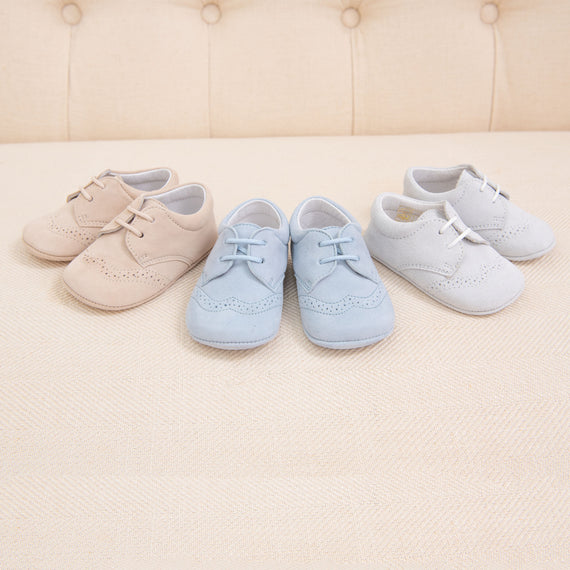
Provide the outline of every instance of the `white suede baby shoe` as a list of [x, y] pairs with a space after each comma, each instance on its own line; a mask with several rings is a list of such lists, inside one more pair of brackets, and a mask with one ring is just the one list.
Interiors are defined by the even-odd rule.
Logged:
[[482, 315], [497, 312], [512, 303], [521, 293], [524, 287], [524, 277], [518, 269], [490, 246], [488, 242], [464, 224], [449, 202], [426, 202], [394, 194], [380, 194], [372, 204], [370, 224], [364, 236], [372, 256], [436, 300], [453, 309], [467, 314]]
[[404, 183], [404, 194], [417, 199], [435, 202], [446, 200], [450, 203], [468, 227], [480, 234], [503, 256], [513, 261], [519, 261], [537, 258], [551, 251], [555, 244], [555, 238], [552, 230], [547, 223], [521, 209], [511, 202], [507, 194], [471, 165], [460, 165], [447, 168], [431, 168], [411, 167], [406, 173]]

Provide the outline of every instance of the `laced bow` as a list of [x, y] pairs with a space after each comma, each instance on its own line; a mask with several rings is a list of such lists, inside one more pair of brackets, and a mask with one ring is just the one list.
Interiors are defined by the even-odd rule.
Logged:
[[337, 246], [339, 244], [345, 243], [349, 243], [354, 241], [354, 237], [339, 237], [335, 238], [321, 241], [318, 243], [319, 247], [324, 247], [332, 245], [336, 248], [337, 252], [335, 255], [319, 259], [319, 263], [322, 264], [331, 262], [336, 261], [348, 260], [355, 261], [359, 261], [360, 257], [356, 255], [346, 254], [342, 254]]

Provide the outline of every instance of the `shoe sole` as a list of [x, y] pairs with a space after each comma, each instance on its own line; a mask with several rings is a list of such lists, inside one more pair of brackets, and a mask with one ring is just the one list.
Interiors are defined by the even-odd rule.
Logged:
[[69, 256], [58, 256], [49, 254], [41, 251], [35, 248], [28, 243], [24, 240], [22, 240], [28, 250], [32, 254], [36, 257], [47, 260], [51, 261], [64, 262], [68, 262], [73, 260], [77, 255]]
[[250, 342], [236, 342], [214, 341], [197, 337], [191, 334], [192, 339], [201, 344], [219, 349], [230, 350], [243, 350], [255, 348], [266, 344], [277, 337], [278, 332], [270, 336]]
[[388, 331], [378, 336], [352, 341], [328, 341], [321, 339], [317, 339], [309, 334], [303, 326], [304, 333], [310, 341], [315, 344], [322, 347], [332, 349], [351, 349], [360, 348], [374, 344], [388, 337], [393, 332], [393, 328]]
[[108, 311], [121, 311], [137, 307], [154, 299], [164, 293], [184, 275], [200, 263], [204, 259], [208, 256], [209, 252], [207, 253], [186, 269], [168, 285], [151, 296], [141, 301], [136, 302], [132, 304], [121, 306], [113, 306], [96, 303], [82, 296], [73, 290], [67, 283], [64, 277], [62, 280], [65, 288], [71, 295], [84, 304], [97, 309]]
[[556, 245], [556, 241], [554, 241], [544, 249], [538, 252], [533, 253], [529, 255], [516, 257], [503, 255], [503, 256], [510, 261], [526, 261], [535, 259], [541, 257], [546, 254], [550, 252]]
[[473, 316], [483, 316], [497, 313], [511, 304], [521, 295], [524, 289], [522, 289], [514, 296], [500, 307], [485, 311], [470, 311], [456, 307], [437, 298], [420, 287], [410, 279], [371, 254], [374, 259], [393, 272], [410, 283], [423, 293], [442, 305], [461, 313]]

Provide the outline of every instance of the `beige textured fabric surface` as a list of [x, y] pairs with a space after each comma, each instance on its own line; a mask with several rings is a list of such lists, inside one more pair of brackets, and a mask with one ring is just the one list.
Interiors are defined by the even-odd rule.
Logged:
[[67, 140], [233, 136], [338, 135], [503, 130], [570, 130], [570, 2], [566, 0], [217, 0], [1, 0], [0, 15], [0, 142]]
[[[569, 354], [570, 184], [567, 168], [570, 133], [471, 134], [383, 137], [66, 143], [0, 146], [2, 217], [0, 238], [0, 568], [289, 568], [567, 568], [570, 562], [570, 373]], [[163, 163], [177, 169], [182, 181], [204, 181], [214, 194], [218, 221], [237, 202], [260, 195], [276, 201], [289, 216], [300, 199], [320, 192], [347, 206], [365, 225], [372, 200], [379, 191], [401, 191], [404, 169], [411, 164], [445, 165], [471, 161], [510, 192], [514, 201], [552, 223], [559, 242], [554, 252], [543, 259], [519, 264], [528, 284], [518, 302], [495, 316], [468, 318], [436, 303], [379, 265], [396, 310], [396, 330], [390, 338], [369, 348], [339, 353], [312, 345], [302, 334], [293, 276], [288, 273], [281, 335], [269, 345], [249, 352], [224, 352], [195, 344], [185, 331], [184, 310], [202, 264], [155, 301], [130, 311], [108, 314], [79, 305], [61, 286], [62, 265], [30, 258], [18, 238], [25, 221], [59, 204], [76, 185], [103, 168], [136, 169]]]

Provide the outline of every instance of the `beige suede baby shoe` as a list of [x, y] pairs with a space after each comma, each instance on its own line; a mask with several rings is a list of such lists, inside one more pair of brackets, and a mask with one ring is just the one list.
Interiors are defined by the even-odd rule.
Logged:
[[181, 276], [207, 255], [217, 239], [217, 234], [213, 211], [213, 202], [210, 194], [201, 184], [187, 184], [153, 196], [140, 196], [100, 231], [100, 237], [68, 265], [63, 272], [64, 283], [70, 293], [85, 304], [104, 310], [121, 310], [137, 306], [161, 294]]
[[135, 172], [122, 172], [107, 170], [92, 178], [76, 192], [68, 196], [67, 203], [55, 212], [41, 217], [27, 224], [23, 231], [23, 240], [32, 254], [42, 258], [54, 261], [70, 261], [94, 242], [101, 228], [109, 222], [137, 197], [143, 195], [151, 195], [175, 187], [178, 183], [178, 176], [171, 168], [156, 168], [148, 170]]

